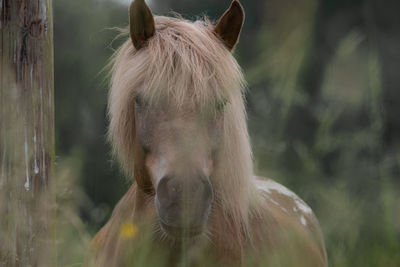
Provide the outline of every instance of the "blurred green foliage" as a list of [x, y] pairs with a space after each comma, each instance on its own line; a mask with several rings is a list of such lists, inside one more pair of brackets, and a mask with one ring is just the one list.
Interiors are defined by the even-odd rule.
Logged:
[[[343, 0], [288, 0], [248, 1], [242, 0], [246, 13], [246, 23], [235, 55], [244, 70], [249, 86], [247, 97], [249, 121], [257, 172], [272, 178], [289, 187], [310, 204], [320, 221], [324, 233], [330, 266], [400, 266], [400, 189], [399, 185], [400, 145], [400, 76], [396, 73], [400, 66], [399, 39], [400, 22], [396, 11], [400, 6], [396, 1], [358, 0], [347, 1]], [[69, 196], [70, 205], [79, 207], [80, 217], [68, 226], [74, 234], [60, 246], [72, 256], [63, 258], [62, 263], [70, 264], [81, 261], [83, 251], [72, 251], [71, 244], [86, 244], [91, 236], [107, 219], [116, 203], [129, 186], [112, 161], [105, 135], [107, 126], [106, 109], [108, 84], [102, 69], [120, 41], [112, 42], [117, 32], [106, 29], [112, 27], [125, 27], [128, 21], [127, 6], [115, 1], [78, 0], [56, 0], [55, 5], [55, 49], [56, 145], [60, 172], [66, 168], [73, 168], [78, 186], [68, 185], [83, 194]], [[173, 10], [191, 19], [205, 13], [215, 20], [229, 5], [229, 1], [153, 0], [150, 5], [157, 15]]]
[[[67, 155], [73, 155], [79, 158], [82, 167], [79, 176], [79, 182], [89, 197], [79, 204], [81, 215], [87, 222], [93, 226], [93, 231], [98, 229], [100, 225], [104, 223], [116, 202], [125, 191], [126, 185], [118, 171], [118, 166], [112, 163], [106, 140], [106, 107], [108, 83], [102, 70], [113, 52], [112, 41], [115, 36], [115, 32], [109, 28], [126, 25], [127, 19], [126, 5], [97, 1], [55, 1], [54, 5], [55, 47], [55, 86], [56, 140], [57, 154], [61, 159]], [[117, 41], [114, 48], [118, 46]]]

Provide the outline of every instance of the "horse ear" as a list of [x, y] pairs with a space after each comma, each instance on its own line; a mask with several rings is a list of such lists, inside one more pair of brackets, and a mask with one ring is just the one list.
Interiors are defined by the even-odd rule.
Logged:
[[146, 4], [144, 0], [134, 0], [130, 6], [130, 34], [133, 44], [137, 50], [143, 47], [146, 41], [154, 35], [155, 31], [155, 25], [154, 18], [150, 9]]
[[244, 20], [245, 16], [244, 11], [241, 5], [238, 0], [233, 0], [228, 10], [222, 15], [214, 29], [215, 33], [221, 38], [227, 48], [231, 51], [235, 46], [237, 44]]

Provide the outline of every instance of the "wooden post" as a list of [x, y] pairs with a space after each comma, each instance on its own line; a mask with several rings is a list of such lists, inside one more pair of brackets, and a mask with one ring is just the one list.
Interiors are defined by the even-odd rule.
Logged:
[[0, 0], [0, 152], [0, 266], [56, 266], [54, 245], [51, 240], [53, 240], [52, 214], [54, 200], [51, 181], [54, 152], [53, 53], [52, 0]]

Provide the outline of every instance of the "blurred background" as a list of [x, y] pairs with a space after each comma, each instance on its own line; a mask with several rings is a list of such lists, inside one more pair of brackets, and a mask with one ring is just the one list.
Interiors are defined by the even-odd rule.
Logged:
[[[239, 44], [234, 54], [242, 67], [248, 82], [247, 105], [250, 131], [257, 173], [274, 179], [293, 190], [312, 207], [320, 221], [325, 238], [330, 266], [400, 266], [400, 72], [400, 2], [393, 0], [241, 0], [246, 12], [246, 20]], [[107, 122], [106, 113], [108, 82], [103, 69], [111, 55], [123, 40], [114, 40], [118, 32], [110, 28], [127, 26], [129, 0], [54, 0], [55, 47], [56, 156], [58, 187], [58, 203], [62, 206], [60, 225], [68, 231], [59, 241], [60, 266], [80, 262], [86, 245], [94, 234], [108, 219], [114, 207], [131, 183], [120, 171], [117, 163], [112, 161], [109, 145], [106, 141]], [[216, 21], [229, 5], [231, 0], [152, 0], [147, 2], [155, 14], [168, 15], [170, 11], [175, 11], [192, 20], [205, 15]]]

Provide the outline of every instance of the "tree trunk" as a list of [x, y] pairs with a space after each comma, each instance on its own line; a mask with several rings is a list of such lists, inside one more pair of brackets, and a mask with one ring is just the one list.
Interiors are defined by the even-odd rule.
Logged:
[[54, 154], [53, 150], [54, 138], [53, 72], [53, 43], [52, 0], [0, 0], [0, 145], [0, 266], [56, 266], [52, 233], [54, 233], [51, 215], [55, 200], [51, 188], [51, 179]]

